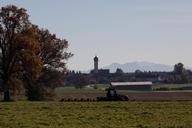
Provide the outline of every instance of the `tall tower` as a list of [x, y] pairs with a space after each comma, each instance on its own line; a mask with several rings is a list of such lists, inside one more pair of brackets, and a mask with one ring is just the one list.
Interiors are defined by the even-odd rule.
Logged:
[[94, 59], [94, 73], [98, 73], [98, 62], [99, 60], [97, 56], [95, 56]]

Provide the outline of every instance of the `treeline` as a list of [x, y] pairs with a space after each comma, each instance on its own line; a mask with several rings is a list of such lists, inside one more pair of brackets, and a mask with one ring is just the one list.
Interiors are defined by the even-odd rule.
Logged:
[[161, 75], [161, 81], [165, 83], [169, 83], [180, 84], [188, 83], [192, 83], [192, 74], [191, 70], [187, 70], [182, 63], [179, 63], [174, 66], [174, 70], [175, 71], [171, 72]]
[[175, 84], [179, 84], [192, 83], [192, 72], [189, 70], [185, 69], [184, 65], [181, 63], [179, 63], [174, 66], [174, 70], [170, 72], [159, 72], [143, 71], [137, 70], [133, 73], [124, 73], [122, 69], [118, 68], [117, 69], [115, 73], [111, 73], [107, 74], [106, 73], [102, 74], [103, 73], [98, 74], [94, 74], [92, 73], [88, 74], [84, 74], [80, 72], [76, 72], [72, 71], [67, 73], [67, 75], [65, 79], [65, 85], [68, 86], [74, 86], [77, 88], [81, 88], [89, 84], [108, 84], [113, 81], [114, 82], [140, 81], [151, 81], [154, 83], [162, 83], [162, 84], [166, 83]]
[[68, 46], [68, 42], [64, 39], [57, 38], [55, 34], [50, 33], [48, 29], [43, 29], [34, 24], [30, 22], [29, 17], [27, 10], [23, 8], [19, 8], [13, 5], [9, 5], [0, 9], [0, 88], [4, 95], [4, 101], [10, 101], [11, 99], [10, 94], [18, 91], [25, 90], [27, 98], [30, 100], [38, 100], [43, 99], [44, 95], [57, 86], [63, 84], [63, 77], [66, 73], [66, 62], [73, 54], [67, 51]]

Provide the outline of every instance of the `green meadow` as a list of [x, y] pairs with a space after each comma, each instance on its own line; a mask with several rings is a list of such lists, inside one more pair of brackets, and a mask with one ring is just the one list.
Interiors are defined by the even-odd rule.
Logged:
[[58, 102], [54, 101], [50, 102], [38, 102], [20, 101], [15, 102], [0, 102], [0, 128], [192, 128], [192, 102]]

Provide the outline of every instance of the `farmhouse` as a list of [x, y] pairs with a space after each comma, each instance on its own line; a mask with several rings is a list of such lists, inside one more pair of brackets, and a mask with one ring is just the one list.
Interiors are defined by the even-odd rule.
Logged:
[[118, 90], [139, 90], [148, 91], [152, 90], [152, 82], [148, 81], [144, 81], [146, 82], [111, 82], [110, 86], [115, 89]]

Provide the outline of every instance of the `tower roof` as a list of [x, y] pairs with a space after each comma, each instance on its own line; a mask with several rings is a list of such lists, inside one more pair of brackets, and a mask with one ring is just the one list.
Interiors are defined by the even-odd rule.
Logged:
[[94, 61], [98, 61], [98, 57], [96, 55], [94, 58]]

